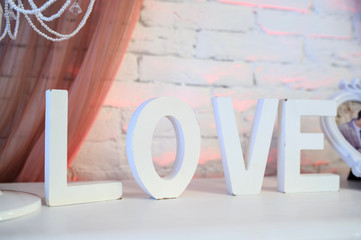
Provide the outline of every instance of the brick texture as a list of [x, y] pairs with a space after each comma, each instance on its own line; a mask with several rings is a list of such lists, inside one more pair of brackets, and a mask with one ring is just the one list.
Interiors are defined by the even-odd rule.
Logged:
[[[338, 85], [341, 79], [349, 80], [361, 76], [361, 4], [353, 0], [300, 0], [294, 1], [280, 0], [145, 0], [142, 12], [127, 51], [112, 87], [97, 120], [74, 162], [69, 169], [68, 175], [70, 180], [97, 180], [124, 179], [132, 177], [126, 155], [126, 136], [129, 122], [135, 109], [143, 102], [151, 98], [165, 96], [173, 96], [181, 99], [193, 108], [201, 129], [201, 153], [195, 177], [223, 177], [223, 171], [216, 128], [211, 101], [211, 97], [231, 97], [243, 150], [246, 154], [250, 139], [253, 120], [258, 99], [265, 98], [326, 99], [338, 90]], [[173, 125], [165, 118], [159, 122], [153, 136], [152, 149], [154, 166], [161, 177], [169, 174], [173, 166], [176, 147]], [[325, 140], [325, 149], [318, 151], [302, 151], [301, 169], [302, 173], [316, 173], [329, 172], [341, 174], [347, 173], [349, 168], [337, 155], [330, 145]], [[275, 175], [277, 163], [277, 131], [278, 127], [276, 122], [265, 175]], [[302, 118], [302, 130], [308, 132], [321, 132], [318, 118]], [[347, 110], [351, 107], [342, 107], [342, 115], [349, 116]]]

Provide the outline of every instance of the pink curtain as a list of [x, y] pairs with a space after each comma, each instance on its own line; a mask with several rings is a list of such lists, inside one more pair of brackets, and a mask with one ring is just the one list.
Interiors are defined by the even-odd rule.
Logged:
[[[25, 181], [40, 181], [44, 179], [44, 142], [45, 90], [50, 89], [67, 89], [69, 93], [68, 152], [68, 165], [71, 163], [92, 125], [99, 111], [116, 74], [139, 16], [142, 0], [123, 1], [115, 0], [101, 1], [97, 0], [91, 15], [83, 29], [74, 37], [69, 40], [57, 43], [51, 42], [37, 35], [22, 17], [18, 36], [15, 41], [7, 39], [0, 42], [0, 182]], [[53, 27], [63, 33], [68, 33], [75, 27], [82, 17], [75, 17], [69, 13], [64, 17], [55, 22]], [[84, 12], [88, 1], [82, 1], [81, 6]]]

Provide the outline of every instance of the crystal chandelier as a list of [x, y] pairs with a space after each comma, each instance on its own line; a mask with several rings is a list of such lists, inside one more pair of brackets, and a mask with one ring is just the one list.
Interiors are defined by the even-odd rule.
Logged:
[[[61, 7], [58, 12], [50, 16], [44, 16], [43, 11], [52, 6], [57, 0], [47, 0], [42, 6], [38, 7], [32, 0], [28, 0], [31, 9], [25, 9], [23, 4], [21, 0], [17, 0], [17, 4], [15, 4], [15, 0], [4, 0], [4, 11], [0, 4], [0, 26], [1, 22], [2, 16], [4, 16], [5, 20], [4, 28], [0, 36], [0, 42], [7, 35], [14, 40], [17, 36], [19, 25], [20, 14], [23, 14], [25, 18], [34, 31], [45, 38], [51, 41], [61, 41], [66, 40], [76, 35], [86, 22], [92, 10], [95, 0], [90, 0], [87, 10], [79, 24], [74, 31], [68, 34], [63, 34], [56, 31], [50, 28], [47, 23], [52, 21], [62, 15], [68, 7], [70, 12], [76, 15], [80, 14], [82, 11], [78, 3], [78, 0], [75, 1], [70, 7], [69, 6], [72, 2], [72, 0], [67, 0]], [[34, 15], [36, 19], [39, 23], [46, 31], [42, 31], [34, 25], [29, 15]], [[15, 20], [15, 25], [12, 30], [10, 22]]]

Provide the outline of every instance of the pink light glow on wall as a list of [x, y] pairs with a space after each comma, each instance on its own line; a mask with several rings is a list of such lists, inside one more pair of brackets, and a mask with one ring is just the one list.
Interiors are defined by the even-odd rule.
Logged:
[[244, 100], [233, 99], [232, 104], [233, 102], [233, 106], [235, 110], [235, 111], [242, 112], [249, 109], [253, 108], [257, 104], [257, 100], [254, 99]]
[[208, 84], [214, 84], [219, 78], [219, 76], [212, 74], [207, 74], [205, 75], [204, 76], [204, 77], [206, 80]]
[[265, 175], [267, 176], [271, 175], [275, 175], [277, 172], [277, 159], [278, 157], [277, 148], [274, 148], [270, 147], [269, 153], [267, 161], [266, 170]]
[[313, 166], [315, 166], [315, 167], [328, 165], [330, 163], [327, 161], [319, 160], [315, 162], [314, 161]]
[[223, 66], [219, 67], [220, 66], [215, 66], [211, 68], [207, 69], [207, 73], [202, 76], [206, 80], [207, 84], [214, 84], [220, 82], [221, 85], [223, 80], [237, 76], [237, 79], [243, 79], [249, 76], [247, 74], [247, 69], [243, 69], [242, 65], [240, 64], [233, 64], [227, 67]]
[[[361, 57], [361, 52], [353, 52], [352, 55], [354, 57]], [[346, 58], [346, 57], [345, 56], [345, 58]]]
[[334, 11], [340, 11], [340, 9], [348, 12], [355, 13], [361, 11], [361, 5], [360, 1], [356, 0], [328, 0], [326, 1], [322, 1], [322, 5], [323, 3], [325, 5], [327, 9]]
[[246, 110], [250, 109], [256, 106], [258, 100], [254, 98], [254, 92], [250, 91], [241, 95], [235, 90], [226, 90], [228, 91], [216, 92], [214, 94], [215, 97], [231, 97], [232, 99], [232, 104], [235, 112], [242, 112]]
[[260, 26], [263, 31], [269, 35], [285, 36], [297, 36], [301, 35], [299, 33], [289, 32], [273, 31], [266, 28], [266, 27], [262, 25]]
[[[204, 147], [205, 148], [201, 148], [201, 151], [198, 164], [204, 164], [208, 162], [213, 160], [217, 160], [221, 159], [221, 157], [220, 152], [218, 148]], [[157, 163], [158, 165], [162, 167], [166, 167], [174, 164], [175, 157], [176, 155], [176, 151], [168, 150], [170, 151], [164, 151], [160, 154], [156, 156], [153, 156], [153, 162]]]
[[218, 68], [220, 67], [214, 67], [210, 69], [207, 74], [204, 75], [204, 77], [206, 80], [208, 84], [213, 84], [218, 81], [218, 80], [224, 76], [226, 76], [229, 74], [223, 69]]
[[202, 164], [206, 164], [207, 162], [221, 159], [221, 155], [219, 149], [220, 148], [213, 148], [210, 147], [206, 148], [202, 148], [201, 151], [199, 161], [198, 163], [202, 165]]
[[174, 163], [176, 154], [176, 151], [165, 151], [160, 154], [156, 156], [153, 156], [153, 162], [156, 162], [159, 166], [164, 167], [168, 166]]
[[[301, 33], [291, 32], [285, 32], [274, 30], [270, 30], [266, 27], [264, 25], [260, 25], [261, 28], [266, 34], [276, 36], [299, 36], [303, 35]], [[322, 34], [310, 34], [306, 36], [310, 38], [323, 39], [342, 40], [350, 40], [353, 38], [350, 36], [338, 36]]]

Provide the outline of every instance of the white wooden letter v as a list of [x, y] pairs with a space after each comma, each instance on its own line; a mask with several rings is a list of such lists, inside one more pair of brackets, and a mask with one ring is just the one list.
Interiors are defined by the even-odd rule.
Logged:
[[277, 114], [278, 99], [260, 99], [258, 102], [252, 128], [252, 134], [248, 150], [246, 166], [244, 161], [243, 154], [240, 142], [231, 99], [229, 98], [213, 98], [212, 100], [218, 135], [224, 171], [228, 193], [232, 195], [253, 194], [259, 193], [261, 189], [265, 171], [275, 119]]

